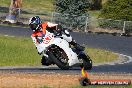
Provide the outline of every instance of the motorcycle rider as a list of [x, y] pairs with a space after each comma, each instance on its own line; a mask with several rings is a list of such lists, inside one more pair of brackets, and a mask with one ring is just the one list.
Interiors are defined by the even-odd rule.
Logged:
[[62, 29], [61, 25], [55, 24], [48, 22], [43, 22], [43, 24], [39, 16], [35, 16], [31, 18], [30, 17], [29, 24], [29, 25], [33, 32], [31, 36], [33, 40], [33, 41], [35, 44], [36, 46], [37, 43], [41, 43], [43, 38], [45, 37], [46, 31], [52, 32], [53, 33], [57, 36], [60, 36], [64, 38], [62, 39], [64, 39], [76, 48], [80, 49], [80, 50], [84, 47], [82, 47], [78, 44], [77, 44], [73, 38], [70, 38], [70, 34], [69, 33], [66, 29]]
[[33, 32], [31, 36], [32, 39], [35, 45], [38, 44], [42, 43], [43, 41], [44, 36], [45, 38], [46, 31], [50, 32], [55, 34], [55, 36], [59, 36], [66, 40], [68, 43], [69, 41], [69, 44], [73, 45], [76, 49], [80, 50], [84, 50], [84, 47], [83, 47], [76, 43], [74, 39], [70, 36], [69, 32], [65, 29], [62, 29], [61, 25], [56, 24], [48, 22], [43, 22], [43, 24], [39, 16], [33, 16], [35, 17], [31, 17], [29, 21], [29, 26]]

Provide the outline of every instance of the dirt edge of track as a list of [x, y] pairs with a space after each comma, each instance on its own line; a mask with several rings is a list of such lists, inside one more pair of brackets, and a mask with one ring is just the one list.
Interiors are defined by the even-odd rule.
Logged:
[[[39, 73], [27, 73], [11, 72], [0, 72], [0, 88], [39, 88], [45, 86], [47, 86], [53, 88], [68, 88], [73, 87], [81, 84], [79, 84], [79, 79], [81, 76], [81, 74], [62, 74], [56, 73], [58, 74], [54, 73], [51, 74], [47, 73], [48, 74], [44, 73], [45, 74]], [[130, 79], [132, 82], [132, 74], [117, 74], [111, 73], [113, 74], [101, 73], [89, 73], [89, 77], [91, 80], [100, 79]]]

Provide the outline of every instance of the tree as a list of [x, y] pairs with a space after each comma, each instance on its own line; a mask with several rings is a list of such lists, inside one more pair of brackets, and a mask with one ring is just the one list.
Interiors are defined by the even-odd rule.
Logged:
[[104, 4], [103, 9], [102, 9], [100, 17], [109, 19], [122, 20], [128, 20], [126, 21], [132, 20], [132, 0], [109, 0], [108, 2]]
[[11, 0], [11, 3], [9, 9], [9, 14], [6, 18], [6, 21], [8, 21], [12, 23], [15, 23], [16, 22], [19, 15], [19, 12], [22, 5], [22, 0]]
[[102, 7], [102, 0], [92, 0], [92, 3], [90, 7], [91, 10], [100, 10]]
[[91, 4], [87, 1], [89, 0], [56, 0], [55, 7], [56, 5], [56, 11], [60, 13], [65, 13], [73, 15], [82, 15], [86, 14], [90, 5]]
[[[58, 18], [65, 18], [65, 20], [63, 19], [63, 22], [60, 23], [63, 24], [61, 23], [65, 24], [64, 22], [70, 23], [69, 24], [71, 28], [71, 26], [75, 28], [76, 28], [84, 26], [85, 24], [86, 17], [88, 16], [88, 10], [90, 5], [90, 1], [89, 3], [90, 0], [55, 0], [55, 5], [54, 3], [55, 7], [55, 11], [58, 13], [60, 13], [62, 14], [58, 16]], [[85, 15], [85, 18], [80, 18], [83, 17], [84, 17]], [[61, 20], [62, 22], [62, 19]], [[82, 23], [83, 22], [85, 23]]]

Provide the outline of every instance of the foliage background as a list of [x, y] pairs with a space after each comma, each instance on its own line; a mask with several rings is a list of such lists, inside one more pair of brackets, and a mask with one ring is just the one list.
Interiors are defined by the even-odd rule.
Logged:
[[121, 20], [131, 21], [132, 19], [132, 0], [111, 0], [109, 1], [103, 5], [103, 8], [102, 8], [100, 17], [108, 19]]

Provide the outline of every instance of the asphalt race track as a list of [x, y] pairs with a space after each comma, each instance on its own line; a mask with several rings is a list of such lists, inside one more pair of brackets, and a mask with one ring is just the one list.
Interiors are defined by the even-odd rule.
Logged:
[[[130, 56], [132, 56], [132, 37], [124, 37], [108, 35], [102, 35], [92, 34], [80, 33], [72, 32], [71, 34], [73, 37], [78, 43], [87, 45], [89, 47], [101, 48], [103, 49], [110, 50], [114, 52], [124, 54]], [[110, 65], [106, 65], [94, 66], [92, 71], [91, 69], [91, 72], [102, 72], [106, 73], [108, 72], [112, 73], [110, 72], [123, 73], [132, 73], [132, 62], [123, 64]], [[26, 72], [45, 72], [43, 71], [50, 72], [75, 72], [73, 73], [77, 72], [80, 72], [80, 68], [74, 68], [67, 71], [63, 71], [61, 70], [57, 67], [36, 67], [38, 68], [32, 67], [28, 67], [30, 68], [0, 68], [2, 70], [14, 70], [22, 72], [28, 71]], [[0, 34], [12, 36], [31, 37], [30, 36], [32, 32], [29, 28], [10, 27], [6, 26], [0, 26]]]

